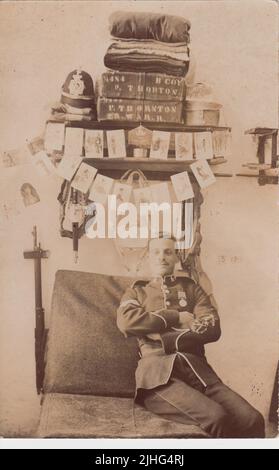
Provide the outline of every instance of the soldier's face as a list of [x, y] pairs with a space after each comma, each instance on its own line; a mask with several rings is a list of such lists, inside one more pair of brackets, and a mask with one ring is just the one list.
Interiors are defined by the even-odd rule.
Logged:
[[175, 242], [170, 239], [165, 239], [155, 239], [150, 241], [149, 248], [149, 260], [151, 271], [154, 276], [162, 276], [169, 275], [173, 274], [175, 266], [178, 260], [175, 250]]

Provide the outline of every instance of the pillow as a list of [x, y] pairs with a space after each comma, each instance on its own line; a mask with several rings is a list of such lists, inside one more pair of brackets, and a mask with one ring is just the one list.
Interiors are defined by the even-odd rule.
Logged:
[[124, 39], [136, 39], [143, 40], [150, 39], [172, 43], [188, 43], [190, 39], [189, 36], [189, 32], [191, 24], [188, 20], [182, 17], [162, 14], [134, 12], [135, 13], [129, 12], [118, 11], [111, 14], [109, 20], [109, 25], [110, 33], [112, 36]]

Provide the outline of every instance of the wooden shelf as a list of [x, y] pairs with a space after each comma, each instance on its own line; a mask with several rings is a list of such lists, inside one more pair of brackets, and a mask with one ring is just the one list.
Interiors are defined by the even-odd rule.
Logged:
[[245, 135], [251, 134], [255, 135], [268, 136], [279, 133], [278, 132], [278, 129], [274, 128], [269, 128], [259, 127], [255, 128], [249, 129], [245, 131]]
[[135, 128], [141, 125], [151, 130], [157, 130], [171, 132], [200, 132], [227, 131], [231, 131], [231, 127], [217, 126], [187, 126], [183, 124], [173, 124], [161, 123], [129, 121], [66, 121], [51, 119], [51, 118], [46, 122], [65, 122], [65, 125], [69, 127], [75, 127], [87, 129], [91, 129], [114, 130], [119, 129], [130, 130]]

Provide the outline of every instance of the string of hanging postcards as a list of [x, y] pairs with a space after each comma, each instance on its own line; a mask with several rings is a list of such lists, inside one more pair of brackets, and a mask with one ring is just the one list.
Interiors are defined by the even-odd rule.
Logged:
[[[127, 202], [131, 200], [132, 194], [135, 202], [171, 202], [172, 198], [169, 189], [168, 183], [163, 182], [141, 188], [134, 188], [129, 184], [116, 181], [112, 178], [99, 174], [97, 169], [85, 162], [83, 158], [127, 158], [126, 132], [122, 129], [114, 130], [104, 130], [66, 127], [64, 123], [47, 122], [44, 138], [40, 137], [34, 139], [21, 149], [2, 152], [1, 157], [2, 167], [6, 168], [26, 163], [32, 163], [41, 175], [47, 175], [54, 174], [71, 183], [73, 188], [85, 194], [89, 194], [89, 200], [105, 204], [108, 194], [115, 194], [119, 202]], [[201, 188], [205, 188], [217, 181], [207, 161], [214, 156], [223, 156], [229, 154], [230, 138], [230, 133], [222, 131], [206, 132], [180, 132], [174, 133], [162, 131], [152, 131], [140, 126], [128, 132], [128, 145], [138, 148], [145, 148], [150, 160], [165, 160], [169, 159], [171, 136], [175, 147], [175, 161], [194, 161], [189, 166]], [[192, 199], [194, 194], [191, 182], [187, 170], [170, 176], [175, 196], [178, 202]], [[21, 188], [22, 198], [25, 193], [32, 194], [31, 188]], [[32, 203], [40, 202], [40, 198], [32, 197]]]

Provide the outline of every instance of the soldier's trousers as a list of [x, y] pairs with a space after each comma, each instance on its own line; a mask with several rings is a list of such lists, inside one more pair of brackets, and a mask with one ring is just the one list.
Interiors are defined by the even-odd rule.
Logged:
[[212, 437], [219, 438], [265, 438], [264, 421], [262, 415], [240, 396], [220, 381], [212, 385], [205, 387], [192, 375], [192, 371], [187, 370], [182, 362], [177, 358], [170, 380], [166, 385], [163, 385], [151, 390], [145, 390], [142, 396], [143, 403], [146, 409], [167, 419], [181, 423], [198, 425]]

